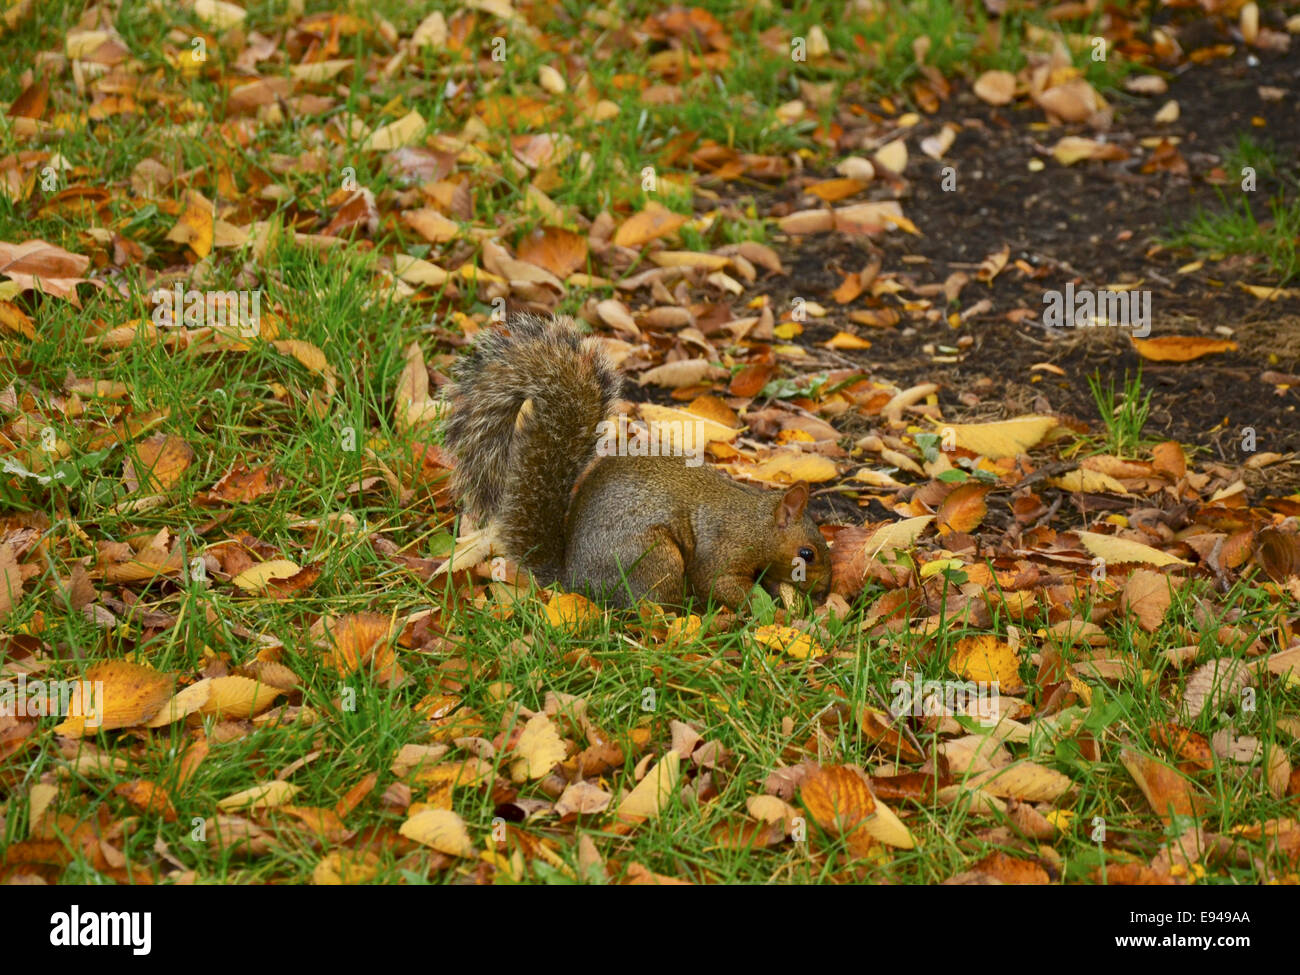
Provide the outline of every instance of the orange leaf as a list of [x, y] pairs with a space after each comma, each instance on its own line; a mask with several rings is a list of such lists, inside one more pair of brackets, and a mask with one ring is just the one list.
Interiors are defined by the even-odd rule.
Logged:
[[49, 87], [47, 78], [42, 76], [22, 92], [11, 105], [7, 114], [12, 118], [20, 118], [39, 119], [44, 115], [49, 95]]
[[804, 191], [827, 202], [832, 203], [853, 196], [867, 188], [868, 184], [856, 179], [848, 178], [836, 178], [821, 181], [810, 185]]
[[863, 285], [861, 275], [857, 273], [849, 273], [831, 295], [838, 304], [846, 304], [856, 299], [863, 292]]
[[1173, 815], [1197, 816], [1203, 804], [1200, 796], [1195, 793], [1191, 782], [1176, 770], [1152, 757], [1126, 749], [1121, 752], [1120, 759], [1147, 799], [1151, 807], [1162, 819], [1169, 821]]
[[143, 779], [138, 779], [131, 782], [120, 784], [114, 787], [114, 794], [123, 797], [129, 803], [144, 814], [161, 816], [166, 822], [176, 821], [177, 815], [166, 790], [154, 783]]
[[1133, 338], [1132, 341], [1140, 356], [1150, 361], [1181, 362], [1191, 361], [1204, 356], [1237, 350], [1238, 344], [1234, 341], [1198, 336], [1166, 336], [1153, 339], [1145, 339]]
[[562, 280], [572, 273], [586, 266], [588, 251], [588, 242], [584, 236], [559, 227], [536, 228], [519, 242], [518, 259], [543, 267]]
[[955, 532], [969, 532], [979, 525], [987, 513], [987, 505], [984, 499], [991, 489], [992, 485], [975, 482], [960, 485], [947, 495], [937, 513], [936, 528], [942, 536]]
[[849, 834], [855, 826], [875, 812], [875, 800], [868, 785], [858, 773], [846, 766], [830, 766], [814, 769], [801, 785], [801, 797], [809, 812], [823, 829], [840, 834]]
[[619, 246], [637, 248], [652, 240], [671, 234], [687, 222], [687, 218], [671, 211], [655, 201], [650, 201], [644, 209], [631, 217], [620, 226], [614, 235], [613, 242]]

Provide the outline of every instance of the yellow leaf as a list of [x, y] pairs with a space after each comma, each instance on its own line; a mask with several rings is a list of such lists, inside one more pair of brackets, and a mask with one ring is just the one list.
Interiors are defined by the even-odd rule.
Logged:
[[816, 483], [834, 480], [838, 475], [838, 468], [834, 461], [825, 456], [793, 449], [784, 449], [776, 451], [763, 461], [747, 471], [752, 479], [771, 484], [788, 485], [801, 481]]
[[741, 434], [743, 428], [729, 426], [703, 416], [699, 413], [684, 409], [662, 406], [650, 403], [641, 403], [638, 407], [638, 414], [650, 424], [667, 425], [667, 429], [680, 429], [684, 431], [695, 431], [693, 441], [686, 446], [703, 449], [710, 442], [731, 442]]
[[1049, 484], [1067, 491], [1085, 493], [1105, 493], [1128, 494], [1127, 490], [1121, 482], [1104, 472], [1089, 469], [1079, 468], [1048, 480]]
[[1032, 802], [1056, 800], [1074, 784], [1065, 775], [1030, 761], [1022, 760], [1003, 767], [982, 772], [968, 778], [966, 783], [996, 797], [1013, 798]]
[[1130, 338], [1141, 357], [1151, 361], [1172, 362], [1185, 362], [1197, 359], [1207, 355], [1237, 350], [1238, 344], [1234, 341], [1198, 336], [1164, 336], [1152, 339]]
[[701, 267], [710, 270], [723, 270], [732, 262], [729, 257], [707, 253], [684, 251], [669, 251], [665, 250], [654, 252], [650, 255], [652, 261], [662, 267]]
[[400, 834], [414, 841], [449, 855], [469, 858], [477, 855], [463, 820], [454, 811], [446, 809], [426, 809], [407, 819], [400, 828]]
[[824, 655], [825, 650], [807, 634], [793, 627], [773, 625], [757, 627], [753, 632], [753, 639], [759, 644], [784, 653], [796, 659], [804, 659]]
[[945, 435], [951, 428], [957, 446], [977, 454], [992, 458], [1014, 457], [1037, 445], [1058, 423], [1053, 417], [1030, 415], [1004, 421], [976, 424], [949, 424], [941, 428]]
[[657, 764], [649, 770], [640, 783], [624, 799], [617, 809], [618, 816], [635, 816], [649, 819], [657, 817], [675, 795], [680, 773], [680, 755], [675, 751], [669, 750]]
[[196, 191], [188, 190], [185, 195], [185, 207], [178, 222], [173, 226], [166, 236], [167, 240], [187, 246], [201, 259], [209, 255], [213, 246], [215, 230], [214, 222], [215, 210], [212, 203]]
[[565, 743], [546, 714], [538, 713], [529, 719], [512, 752], [521, 759], [512, 766], [512, 776], [518, 780], [543, 778], [557, 764], [565, 759], [566, 751]]
[[239, 25], [243, 22], [246, 16], [246, 11], [237, 5], [221, 0], [195, 0], [193, 11], [197, 17], [218, 30], [226, 30]]
[[603, 618], [602, 610], [595, 603], [579, 594], [573, 593], [561, 593], [552, 596], [545, 608], [545, 614], [551, 626], [569, 633], [580, 633]]
[[1019, 658], [1015, 650], [1007, 643], [990, 634], [979, 634], [961, 638], [956, 642], [949, 664], [949, 669], [960, 676], [981, 683], [997, 682], [1001, 691], [1012, 692], [1022, 686], [1019, 674]]
[[272, 559], [252, 566], [233, 577], [231, 581], [235, 586], [246, 591], [257, 592], [264, 590], [272, 581], [290, 578], [302, 570], [298, 565], [288, 559]]
[[845, 331], [840, 331], [824, 344], [826, 348], [852, 350], [863, 350], [871, 347], [871, 341]]
[[239, 791], [217, 802], [217, 807], [223, 811], [229, 811], [237, 809], [251, 809], [271, 808], [285, 804], [302, 788], [286, 781], [278, 780]]
[[1075, 533], [1089, 553], [1111, 564], [1134, 563], [1141, 563], [1159, 566], [1172, 564], [1187, 565], [1185, 561], [1143, 544], [1114, 536], [1082, 531]]
[[388, 151], [415, 144], [423, 134], [426, 124], [419, 112], [413, 111], [398, 120], [374, 131], [363, 144], [363, 150], [372, 151]]
[[890, 808], [877, 799], [875, 803], [874, 815], [863, 821], [860, 828], [880, 843], [902, 849], [912, 849], [916, 846], [914, 838], [908, 829]]
[[199, 708], [200, 713], [242, 719], [251, 717], [267, 709], [283, 691], [251, 678], [239, 675], [229, 675], [212, 679], [207, 698]]
[[398, 254], [393, 257], [393, 269], [395, 274], [408, 284], [419, 286], [441, 287], [450, 276], [447, 271], [428, 261], [405, 254]]
[[926, 515], [886, 523], [874, 531], [865, 543], [865, 547], [871, 554], [872, 559], [883, 555], [886, 559], [893, 558], [895, 552], [903, 552], [912, 547], [923, 532], [936, 518], [932, 515]]
[[153, 718], [143, 725], [149, 728], [158, 728], [177, 721], [202, 708], [208, 700], [211, 692], [212, 679], [205, 678], [183, 689], [169, 700]]
[[331, 59], [322, 61], [290, 66], [290, 73], [295, 79], [311, 83], [319, 83], [331, 80], [335, 77], [344, 69], [354, 63], [354, 59]]
[[313, 344], [302, 340], [288, 339], [275, 341], [271, 344], [277, 351], [294, 358], [313, 372], [322, 375], [332, 375], [333, 371], [329, 365], [322, 350]]
[[173, 677], [143, 665], [121, 660], [111, 660], [96, 665], [88, 669], [74, 689], [68, 704], [66, 720], [53, 729], [56, 734], [75, 737], [118, 728], [132, 727], [151, 719], [171, 696]]

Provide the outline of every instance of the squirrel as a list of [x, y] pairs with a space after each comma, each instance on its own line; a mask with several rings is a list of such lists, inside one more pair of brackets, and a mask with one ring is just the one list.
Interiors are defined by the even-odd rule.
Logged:
[[690, 467], [685, 456], [598, 456], [598, 434], [612, 417], [622, 389], [622, 379], [595, 338], [585, 338], [571, 318], [520, 313], [508, 317], [505, 327], [482, 331], [453, 369], [446, 396], [452, 406], [443, 441], [455, 458], [451, 488], [511, 559], [529, 570], [541, 586], [557, 583], [612, 606], [629, 607], [644, 598], [676, 609], [711, 600], [737, 612], [746, 610], [755, 582], [776, 597], [783, 583], [820, 598], [830, 590], [830, 551], [807, 509], [809, 486], [801, 481], [780, 494], [734, 481], [708, 465]]

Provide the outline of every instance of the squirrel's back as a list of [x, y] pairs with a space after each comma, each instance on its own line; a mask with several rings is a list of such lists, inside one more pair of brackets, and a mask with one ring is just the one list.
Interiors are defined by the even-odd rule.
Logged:
[[495, 522], [498, 541], [508, 556], [531, 570], [546, 585], [563, 572], [566, 538], [565, 517], [574, 483], [595, 455], [599, 424], [610, 416], [622, 386], [620, 377], [597, 342], [582, 335], [571, 318], [548, 319], [527, 313], [512, 315], [503, 328], [483, 331], [456, 365], [447, 397], [454, 406], [445, 431], [446, 444], [457, 458], [452, 485], [467, 507], [483, 520]]

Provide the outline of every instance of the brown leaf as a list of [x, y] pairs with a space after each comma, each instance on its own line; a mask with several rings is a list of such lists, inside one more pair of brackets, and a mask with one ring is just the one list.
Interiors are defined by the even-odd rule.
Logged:
[[236, 462], [226, 474], [222, 476], [204, 496], [207, 500], [246, 503], [277, 490], [283, 483], [283, 478], [275, 472], [271, 466], [267, 465], [252, 469], [242, 462]]
[[1215, 766], [1216, 761], [1209, 743], [1203, 735], [1172, 723], [1160, 723], [1151, 727], [1152, 740], [1170, 751], [1183, 761], [1197, 768], [1208, 770]]
[[1153, 466], [1155, 470], [1165, 475], [1176, 482], [1186, 475], [1186, 457], [1181, 445], [1175, 441], [1169, 441], [1157, 445], [1152, 448]]
[[1138, 568], [1131, 573], [1125, 584], [1122, 601], [1126, 609], [1136, 615], [1142, 628], [1148, 632], [1153, 632], [1161, 625], [1172, 601], [1172, 591], [1181, 580], [1148, 569]]
[[1015, 94], [1016, 82], [1015, 76], [1010, 72], [999, 70], [992, 70], [982, 73], [973, 86], [974, 93], [982, 100], [991, 105], [1000, 106], [1010, 103]]
[[180, 758], [176, 789], [181, 789], [193, 775], [206, 757], [209, 750], [209, 745], [207, 739], [198, 739], [187, 747]]
[[819, 826], [838, 835], [846, 835], [852, 832], [858, 824], [875, 812], [875, 800], [866, 782], [858, 772], [846, 766], [830, 766], [813, 769], [800, 787], [800, 795], [804, 804]]
[[1213, 713], [1220, 711], [1226, 704], [1239, 698], [1242, 689], [1254, 683], [1254, 676], [1244, 662], [1236, 658], [1223, 657], [1207, 662], [1190, 675], [1185, 686], [1181, 706], [1182, 720], [1189, 721], [1196, 719], [1208, 706]]
[[740, 397], [752, 397], [757, 395], [766, 385], [775, 373], [776, 367], [774, 363], [758, 363], [743, 368], [733, 376], [728, 389], [732, 395]]
[[1033, 96], [1035, 101], [1048, 113], [1067, 122], [1084, 122], [1100, 109], [1102, 104], [1096, 91], [1088, 81], [1082, 78], [1073, 78], [1065, 83], [1046, 89]]
[[0, 543], [0, 621], [6, 616], [22, 597], [24, 580], [11, 542]]
[[124, 466], [123, 479], [128, 489], [134, 492], [142, 489], [150, 494], [162, 494], [177, 484], [195, 457], [194, 450], [181, 438], [160, 433], [141, 442], [135, 449], [135, 456], [128, 458]]
[[34, 325], [29, 317], [18, 307], [9, 301], [0, 301], [0, 327], [32, 340], [35, 336]]
[[44, 116], [49, 96], [49, 86], [47, 76], [43, 75], [21, 92], [11, 105], [7, 113], [10, 118], [21, 118], [38, 119]]
[[80, 276], [90, 264], [90, 258], [72, 253], [41, 240], [29, 240], [19, 244], [0, 242], [0, 274], [6, 275], [19, 286], [20, 290], [37, 290], [56, 297], [66, 297], [76, 306], [81, 306], [75, 288], [80, 283], [101, 284]]
[[1283, 582], [1294, 576], [1300, 575], [1300, 538], [1293, 534], [1288, 534], [1271, 527], [1260, 531], [1257, 537], [1255, 549], [1256, 560], [1267, 576], [1276, 582]]
[[834, 203], [860, 193], [867, 188], [868, 184], [857, 179], [847, 178], [836, 178], [819, 181], [806, 187], [805, 192], [829, 203]]
[[379, 683], [400, 683], [404, 674], [391, 647], [392, 623], [389, 617], [370, 613], [354, 613], [335, 619], [322, 618], [312, 629], [313, 638], [319, 643], [332, 648], [324, 657], [325, 666], [345, 676], [369, 665]]
[[1192, 783], [1176, 770], [1156, 759], [1129, 749], [1124, 749], [1121, 753], [1120, 760], [1140, 788], [1153, 810], [1167, 822], [1175, 815], [1198, 816], [1203, 805], [1203, 798], [1195, 792]]
[[655, 201], [650, 201], [643, 210], [635, 214], [622, 224], [615, 233], [613, 241], [617, 246], [637, 248], [652, 240], [670, 235], [687, 222], [687, 218], [671, 211]]
[[972, 866], [973, 871], [991, 876], [1004, 884], [1029, 885], [1046, 885], [1052, 882], [1051, 877], [1041, 864], [1034, 860], [1021, 859], [999, 851], [989, 854]]
[[559, 227], [536, 228], [520, 241], [517, 250], [519, 259], [542, 267], [560, 279], [566, 278], [574, 272], [587, 267], [588, 243], [586, 237]]
[[402, 220], [426, 240], [433, 243], [443, 243], [454, 239], [460, 234], [460, 226], [431, 207], [402, 211], [401, 216]]

